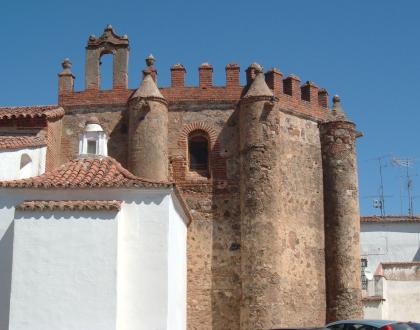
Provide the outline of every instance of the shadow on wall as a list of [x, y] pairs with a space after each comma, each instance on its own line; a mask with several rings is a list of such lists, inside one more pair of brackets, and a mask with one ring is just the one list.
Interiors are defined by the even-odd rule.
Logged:
[[0, 239], [0, 329], [9, 329], [9, 318], [10, 303], [11, 283], [12, 263], [13, 253], [13, 244], [14, 222], [12, 222], [7, 229], [4, 234]]
[[413, 261], [420, 261], [420, 247], [419, 247], [413, 259]]

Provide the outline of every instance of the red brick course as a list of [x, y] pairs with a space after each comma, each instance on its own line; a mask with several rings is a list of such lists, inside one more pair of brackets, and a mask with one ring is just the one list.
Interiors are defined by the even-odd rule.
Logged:
[[53, 211], [53, 210], [66, 211], [97, 211], [101, 210], [112, 211], [120, 211], [122, 202], [115, 200], [69, 200], [63, 201], [41, 200], [36, 200], [34, 201], [25, 201], [19, 204], [16, 209], [20, 211], [44, 211], [48, 210]]

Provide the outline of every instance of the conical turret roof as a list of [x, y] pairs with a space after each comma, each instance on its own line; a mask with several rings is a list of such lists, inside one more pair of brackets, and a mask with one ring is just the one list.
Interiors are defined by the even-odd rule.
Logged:
[[136, 91], [132, 96], [131, 98], [151, 98], [149, 97], [164, 99], [155, 82], [150, 74], [146, 74], [143, 79], [139, 87]]
[[263, 96], [270, 96], [268, 97], [274, 96], [273, 92], [272, 91], [268, 86], [265, 81], [265, 77], [263, 73], [261, 72], [256, 75], [256, 76], [245, 95], [244, 98], [258, 97]]
[[333, 120], [347, 120], [347, 117], [341, 105], [340, 98], [338, 95], [334, 95], [333, 100], [333, 105], [331, 113], [332, 115]]

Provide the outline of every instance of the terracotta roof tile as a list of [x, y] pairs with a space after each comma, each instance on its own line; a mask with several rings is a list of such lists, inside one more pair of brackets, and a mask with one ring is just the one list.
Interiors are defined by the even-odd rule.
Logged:
[[362, 224], [363, 223], [390, 223], [405, 222], [407, 223], [420, 222], [420, 216], [362, 216], [360, 219]]
[[362, 301], [365, 302], [381, 302], [386, 300], [381, 296], [366, 296], [362, 298]]
[[384, 268], [401, 267], [405, 267], [420, 266], [420, 262], [418, 261], [407, 261], [405, 262], [381, 262], [382, 267]]
[[0, 135], [0, 150], [17, 149], [33, 147], [37, 147], [46, 145], [45, 137], [38, 135], [15, 135], [12, 134], [8, 135]]
[[46, 105], [44, 106], [30, 106], [8, 107], [0, 107], [0, 119], [26, 118], [45, 117], [49, 119], [53, 119], [60, 118], [64, 116], [64, 109], [56, 105]]
[[73, 211], [77, 211], [81, 210], [92, 211], [102, 210], [115, 211], [120, 211], [122, 202], [115, 200], [71, 200], [63, 201], [41, 200], [36, 200], [34, 201], [24, 201], [17, 206], [16, 209], [22, 211], [42, 211], [47, 210]]
[[162, 187], [169, 188], [175, 185], [170, 182], [157, 182], [138, 177], [132, 174], [113, 158], [100, 156], [93, 156], [75, 159], [51, 171], [39, 176], [25, 179], [6, 181], [0, 181], [0, 187], [27, 188], [103, 188], [126, 187], [145, 187], [149, 188]]

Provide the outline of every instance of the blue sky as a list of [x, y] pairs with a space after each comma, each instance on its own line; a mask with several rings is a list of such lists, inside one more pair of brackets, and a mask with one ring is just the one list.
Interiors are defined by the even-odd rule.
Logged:
[[[371, 159], [382, 156], [414, 158], [410, 172], [413, 181], [414, 213], [420, 213], [420, 162], [419, 134], [420, 58], [420, 2], [413, 0], [399, 1], [363, 0], [341, 1], [333, 0], [313, 1], [309, 0], [293, 1], [164, 1], [160, 0], [146, 1], [78, 1], [45, 0], [37, 1], [2, 0], [0, 4], [1, 38], [2, 52], [0, 64], [0, 105], [54, 104], [57, 100], [57, 77], [62, 59], [68, 56], [73, 63], [73, 72], [76, 76], [76, 89], [82, 89], [86, 40], [90, 34], [100, 35], [106, 24], [111, 23], [118, 34], [128, 34], [131, 45], [129, 73], [129, 85], [134, 88], [139, 84], [140, 72], [144, 65], [144, 59], [150, 52], [156, 56], [159, 73], [159, 85], [169, 85], [169, 66], [180, 61], [187, 67], [187, 83], [196, 84], [198, 64], [206, 61], [214, 65], [215, 84], [224, 84], [224, 66], [233, 60], [241, 65], [242, 72], [250, 63], [257, 61], [266, 68], [277, 67], [286, 75], [292, 73], [297, 74], [303, 81], [310, 80], [329, 90], [331, 96], [336, 93], [341, 96], [343, 107], [365, 135], [358, 142], [359, 176], [362, 214], [377, 214], [378, 210], [372, 208], [372, 196], [378, 194], [379, 178], [377, 162]], [[385, 158], [384, 178], [385, 194], [391, 196], [385, 200], [387, 214], [398, 214], [401, 210], [400, 196], [403, 196], [402, 211], [407, 212], [406, 191], [400, 189], [401, 169], [394, 166]], [[110, 80], [105, 80], [105, 86], [110, 85]], [[105, 59], [105, 68], [110, 67]]]

